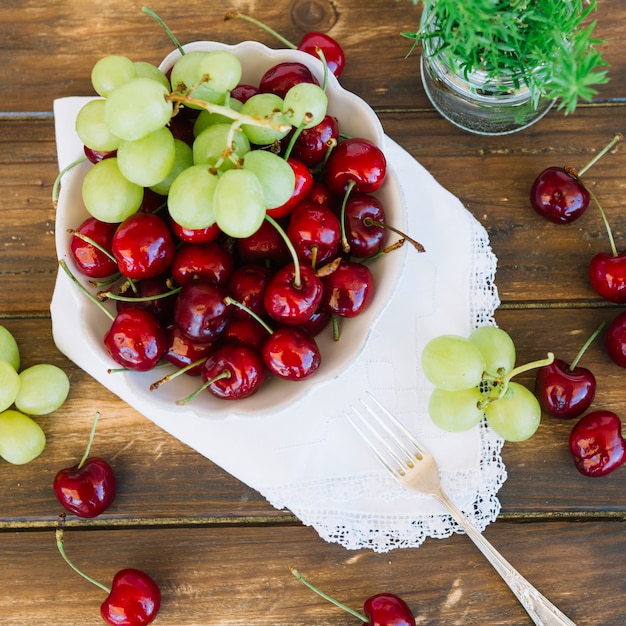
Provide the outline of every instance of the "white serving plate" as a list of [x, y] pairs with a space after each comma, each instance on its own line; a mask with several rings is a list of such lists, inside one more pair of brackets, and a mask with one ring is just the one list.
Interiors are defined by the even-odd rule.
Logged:
[[[109, 318], [75, 286], [60, 268], [51, 305], [54, 340], [61, 351], [83, 369], [130, 404], [149, 416], [152, 412], [216, 418], [232, 416], [259, 416], [273, 413], [302, 400], [314, 389], [338, 378], [360, 355], [374, 326], [393, 296], [405, 262], [406, 246], [371, 263], [376, 288], [373, 302], [360, 316], [341, 321], [341, 340], [334, 342], [328, 329], [316, 338], [322, 355], [322, 365], [312, 377], [299, 382], [271, 379], [253, 396], [244, 400], [228, 401], [217, 399], [206, 391], [185, 406], [178, 406], [175, 401], [187, 396], [202, 383], [199, 377], [181, 376], [151, 392], [150, 384], [164, 376], [171, 368], [142, 373], [134, 372], [108, 373], [116, 365], [104, 350], [103, 338], [109, 326]], [[58, 257], [64, 260], [77, 278], [86, 285], [86, 280], [79, 274], [69, 252], [70, 236], [66, 230], [78, 227], [88, 214], [82, 201], [82, 181], [91, 164], [83, 163], [64, 174], [57, 208], [55, 237]], [[263, 73], [277, 62], [297, 60], [308, 65], [321, 82], [324, 68], [316, 58], [299, 51], [270, 49], [256, 42], [246, 42], [233, 46], [210, 42], [195, 42], [184, 46], [184, 50], [201, 49], [229, 49], [240, 58], [244, 71], [242, 82], [256, 84]], [[343, 89], [330, 73], [328, 79], [329, 113], [338, 117], [342, 134], [367, 138], [382, 147], [385, 138], [380, 122], [370, 107], [359, 97]], [[388, 223], [406, 231], [407, 217], [404, 196], [396, 174], [388, 162], [388, 175], [383, 187], [375, 194], [384, 206]], [[57, 130], [63, 127], [68, 136], [57, 136], [57, 143], [71, 142], [79, 147], [72, 158], [79, 158], [82, 146], [75, 136], [73, 118], [57, 122]], [[161, 69], [167, 69], [181, 54], [176, 49], [162, 62]]]

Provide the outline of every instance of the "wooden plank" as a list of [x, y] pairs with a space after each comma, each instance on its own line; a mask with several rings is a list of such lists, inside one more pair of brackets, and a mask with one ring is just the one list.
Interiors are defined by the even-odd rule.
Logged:
[[[380, 555], [366, 550], [350, 551], [324, 542], [309, 528], [299, 526], [282, 528], [244, 528], [81, 531], [70, 527], [65, 534], [65, 549], [72, 560], [88, 574], [108, 585], [116, 570], [134, 566], [151, 574], [162, 588], [162, 609], [155, 623], [165, 626], [270, 624], [274, 626], [338, 626], [354, 624], [356, 619], [315, 595], [290, 574], [289, 568], [294, 566], [319, 587], [358, 611], [367, 597], [376, 593], [391, 592], [403, 597], [421, 625], [464, 623], [468, 626], [526, 624], [532, 623], [503, 582], [466, 537], [459, 534], [448, 539], [430, 540], [417, 549], [402, 549]], [[622, 600], [621, 572], [626, 540], [620, 523], [566, 523], [523, 524], [495, 523], [484, 534], [531, 582], [581, 626], [625, 623], [626, 613]], [[44, 532], [0, 534], [0, 567], [7, 592], [0, 595], [0, 623], [16, 626], [49, 626], [50, 620], [70, 626], [100, 623], [99, 606], [107, 594], [73, 573], [57, 554], [52, 527]]]

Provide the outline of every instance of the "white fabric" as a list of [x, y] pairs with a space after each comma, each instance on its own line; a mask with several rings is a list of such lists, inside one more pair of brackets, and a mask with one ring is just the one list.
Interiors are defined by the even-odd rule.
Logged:
[[[423, 345], [431, 338], [444, 332], [466, 335], [477, 326], [494, 323], [493, 315], [499, 303], [495, 282], [496, 262], [485, 230], [467, 210], [400, 146], [387, 137], [385, 147], [388, 163], [400, 179], [408, 208], [408, 231], [425, 246], [425, 254], [407, 249], [405, 268], [393, 298], [374, 327], [367, 345], [354, 364], [334, 380], [309, 394], [295, 406], [263, 418], [233, 417], [223, 420], [191, 419], [173, 420], [134, 401], [124, 388], [116, 389], [115, 379], [81, 361], [80, 350], [74, 351], [60, 339], [58, 311], [69, 309], [59, 305], [68, 281], [58, 281], [52, 305], [53, 331], [60, 350], [157, 424], [262, 494], [277, 509], [289, 508], [304, 524], [312, 526], [323, 539], [354, 549], [365, 547], [383, 553], [398, 547], [417, 547], [428, 537], [447, 537], [459, 528], [434, 500], [403, 489], [388, 475], [345, 419], [345, 409], [368, 390], [415, 433], [437, 458], [443, 485], [451, 497], [481, 531], [497, 517], [500, 509], [497, 493], [507, 476], [500, 454], [503, 442], [484, 423], [470, 431], [456, 434], [445, 433], [432, 425], [426, 409], [431, 387], [421, 373], [419, 358]], [[80, 156], [81, 146], [74, 134], [74, 116], [85, 100], [76, 97], [54, 101], [59, 165], [61, 169]]]

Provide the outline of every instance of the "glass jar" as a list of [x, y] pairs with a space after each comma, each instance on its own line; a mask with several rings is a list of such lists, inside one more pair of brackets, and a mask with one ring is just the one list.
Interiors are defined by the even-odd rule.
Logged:
[[488, 135], [500, 135], [513, 133], [526, 128], [541, 119], [550, 109], [555, 101], [544, 99], [540, 99], [536, 108], [529, 90], [522, 81], [516, 81], [511, 78], [497, 83], [487, 80], [486, 74], [481, 71], [466, 73], [460, 68], [451, 66], [445, 54], [432, 53], [432, 43], [425, 39], [421, 62], [421, 75], [424, 88], [432, 104], [443, 117], [460, 128], [475, 134]]

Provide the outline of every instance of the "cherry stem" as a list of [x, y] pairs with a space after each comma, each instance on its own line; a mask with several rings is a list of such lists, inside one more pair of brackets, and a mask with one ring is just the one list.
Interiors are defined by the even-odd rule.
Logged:
[[70, 560], [65, 551], [63, 541], [63, 528], [65, 520], [65, 513], [61, 513], [58, 520], [55, 534], [57, 547], [61, 555], [67, 564], [77, 573], [85, 579], [100, 588], [108, 594], [110, 594], [111, 590], [110, 588], [91, 577], [86, 574], [81, 570]]
[[203, 391], [209, 387], [213, 383], [223, 379], [227, 379], [231, 377], [231, 372], [227, 369], [216, 376], [208, 380], [201, 386], [195, 391], [185, 398], [181, 400], [176, 401], [176, 405], [183, 405], [194, 399], [196, 397]]
[[341, 220], [341, 237], [342, 247], [345, 253], [350, 253], [350, 245], [347, 238], [345, 221], [346, 223], [345, 214], [348, 200], [352, 190], [356, 183], [352, 178], [348, 183], [346, 191], [342, 202], [340, 214]]
[[573, 372], [581, 358], [587, 349], [596, 338], [599, 334], [606, 324], [606, 322], [602, 322], [592, 335], [588, 339], [581, 348], [569, 367], [569, 371]]
[[236, 300], [229, 296], [226, 296], [223, 300], [224, 303], [228, 305], [232, 305], [246, 312], [262, 326], [270, 335], [274, 332], [270, 326], [257, 314], [244, 304]]
[[163, 384], [170, 381], [175, 378], [181, 375], [206, 361], [208, 357], [204, 357], [200, 359], [176, 370], [176, 371], [167, 375], [159, 380], [155, 382], [150, 385], [150, 391], [154, 391]]
[[622, 136], [619, 132], [614, 135], [612, 139], [601, 151], [596, 154], [594, 158], [577, 173], [577, 175], [579, 178], [589, 169], [601, 158], [615, 146], [620, 140]]
[[80, 283], [72, 273], [63, 259], [59, 260], [59, 264], [70, 278], [89, 299], [93, 302], [108, 316], [111, 321], [114, 321], [115, 317], [103, 304], [102, 302]]
[[93, 422], [89, 438], [85, 452], [78, 465], [76, 469], [81, 469], [87, 460], [88, 459], [91, 448], [95, 435], [98, 420], [100, 416], [100, 412], [96, 412]]
[[369, 226], [376, 226], [387, 229], [395, 233], [400, 236], [404, 240], [409, 241], [415, 248], [419, 252], [425, 252], [425, 248], [422, 244], [410, 237], [405, 233], [394, 227], [388, 224], [375, 220], [370, 217], [366, 217], [363, 221], [364, 225]]
[[160, 24], [176, 47], [180, 52], [183, 56], [185, 53], [181, 45], [173, 33], [161, 18], [152, 10], [148, 6], [143, 6], [141, 10], [143, 13], [147, 14]]
[[291, 572], [297, 579], [321, 597], [354, 616], [366, 624], [369, 620], [364, 615], [340, 602], [330, 596], [317, 588], [305, 578], [302, 575], [298, 570], [292, 567]]
[[274, 226], [284, 241], [290, 253], [295, 267], [293, 284], [294, 288], [298, 289], [302, 286], [301, 279], [300, 264], [298, 256], [294, 246], [290, 239], [287, 235], [285, 231], [275, 219], [266, 213], [265, 218], [268, 222]]
[[278, 33], [278, 32], [262, 22], [250, 16], [234, 11], [228, 11], [223, 19], [226, 21], [237, 18], [244, 20], [257, 26], [274, 37], [289, 48], [296, 50], [297, 46]]
[[54, 182], [52, 190], [52, 199], [55, 204], [58, 202], [60, 185], [61, 180], [65, 173], [87, 160], [87, 156], [83, 156], [76, 160], [71, 163], [61, 170], [57, 176]]
[[605, 212], [600, 203], [596, 195], [592, 190], [588, 188], [588, 192], [593, 199], [600, 212], [603, 221], [607, 232], [612, 253], [613, 257], [617, 257], [618, 253], [617, 249], [609, 222]]
[[109, 291], [102, 291], [98, 293], [97, 298], [103, 301], [108, 299], [125, 302], [149, 302], [169, 297], [175, 295], [181, 291], [182, 287], [175, 287], [168, 291], [148, 296], [126, 296]]

